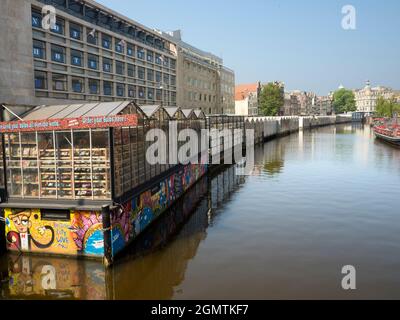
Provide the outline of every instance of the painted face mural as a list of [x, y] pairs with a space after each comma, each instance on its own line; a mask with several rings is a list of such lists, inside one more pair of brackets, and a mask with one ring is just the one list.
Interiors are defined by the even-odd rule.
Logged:
[[24, 210], [16, 211], [9, 209], [5, 209], [6, 223], [6, 236], [8, 249], [14, 251], [27, 251], [34, 252], [53, 253], [65, 255], [75, 255], [79, 254], [99, 256], [104, 255], [104, 247], [101, 214], [97, 212], [70, 212], [69, 220], [65, 220], [43, 219], [40, 209]]
[[[24, 251], [30, 251], [33, 243], [38, 249], [46, 249], [50, 247], [54, 243], [55, 233], [53, 227], [48, 225], [35, 227], [36, 232], [43, 238], [50, 237], [46, 241], [42, 239], [43, 242], [36, 240], [32, 233], [31, 234], [32, 223], [30, 219], [32, 215], [31, 209], [26, 211], [16, 212], [12, 212], [8, 215], [7, 222], [7, 227], [14, 227], [14, 231], [9, 231], [7, 234], [7, 241], [9, 249], [13, 250]], [[46, 234], [48, 230], [48, 234]]]

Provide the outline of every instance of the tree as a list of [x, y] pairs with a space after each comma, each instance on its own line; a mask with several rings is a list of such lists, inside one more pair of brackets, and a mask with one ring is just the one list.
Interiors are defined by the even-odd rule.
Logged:
[[392, 98], [393, 99], [386, 99], [381, 96], [379, 96], [377, 100], [376, 111], [376, 115], [380, 117], [387, 117], [391, 118], [395, 112], [400, 113], [400, 104], [396, 103], [396, 100]]
[[259, 102], [259, 106], [261, 115], [266, 116], [277, 116], [280, 108], [284, 105], [284, 96], [282, 88], [279, 84], [275, 83], [269, 83], [263, 87], [260, 93]]
[[349, 112], [353, 112], [357, 110], [356, 106], [355, 97], [354, 93], [350, 90], [348, 90], [344, 88], [342, 88], [335, 92], [333, 98], [333, 106], [337, 114]]

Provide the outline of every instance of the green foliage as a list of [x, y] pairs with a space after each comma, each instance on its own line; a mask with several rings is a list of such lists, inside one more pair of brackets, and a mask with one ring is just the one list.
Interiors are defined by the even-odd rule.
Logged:
[[333, 106], [337, 115], [338, 114], [349, 112], [353, 112], [357, 110], [356, 106], [355, 97], [354, 93], [350, 90], [344, 89], [344, 88], [335, 92], [333, 98]]
[[380, 96], [377, 101], [376, 110], [376, 115], [380, 117], [387, 117], [391, 118], [396, 111], [399, 115], [400, 113], [400, 104], [396, 103], [397, 102], [393, 99], [385, 99], [381, 96]]
[[259, 101], [260, 114], [264, 116], [277, 116], [280, 108], [284, 106], [284, 96], [283, 91], [280, 85], [275, 83], [269, 83], [263, 87], [260, 94]]

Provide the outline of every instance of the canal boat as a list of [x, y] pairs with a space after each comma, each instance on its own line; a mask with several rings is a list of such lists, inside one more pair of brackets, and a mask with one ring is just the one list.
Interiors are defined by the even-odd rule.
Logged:
[[373, 128], [374, 133], [377, 138], [382, 140], [393, 145], [400, 147], [400, 125], [396, 124], [383, 124], [379, 125], [375, 125]]

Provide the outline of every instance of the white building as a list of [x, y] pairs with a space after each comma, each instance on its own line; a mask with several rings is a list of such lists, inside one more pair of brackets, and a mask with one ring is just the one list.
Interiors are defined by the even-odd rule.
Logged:
[[259, 96], [261, 89], [261, 83], [254, 83], [252, 84], [248, 84], [240, 85], [236, 86], [235, 91], [235, 114], [245, 116], [257, 116], [259, 113]]
[[371, 87], [370, 82], [371, 81], [367, 81], [366, 85], [363, 89], [355, 90], [355, 96], [357, 111], [360, 112], [372, 113], [376, 111], [377, 100], [380, 96], [386, 99], [390, 99], [394, 96], [395, 92], [390, 88], [381, 86], [375, 87]]

